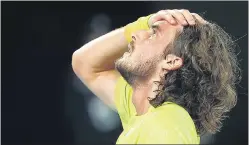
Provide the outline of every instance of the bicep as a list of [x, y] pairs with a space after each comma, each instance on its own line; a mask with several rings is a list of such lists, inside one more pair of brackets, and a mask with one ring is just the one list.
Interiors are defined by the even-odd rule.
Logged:
[[115, 100], [115, 96], [114, 94], [117, 81], [120, 76], [119, 72], [118, 72], [115, 70], [111, 70], [109, 71], [108, 71], [97, 73], [89, 79], [87, 80], [82, 80], [87, 87], [101, 100], [110, 107], [114, 110], [116, 110], [115, 103], [114, 98]]

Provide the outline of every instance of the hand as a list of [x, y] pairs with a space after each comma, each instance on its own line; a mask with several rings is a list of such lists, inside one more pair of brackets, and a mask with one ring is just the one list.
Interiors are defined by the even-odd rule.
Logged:
[[151, 16], [148, 22], [149, 26], [153, 26], [151, 25], [156, 22], [161, 20], [165, 20], [171, 24], [174, 25], [178, 23], [184, 26], [189, 25], [195, 25], [195, 20], [199, 21], [199, 22], [204, 24], [207, 23], [204, 19], [197, 14], [195, 13], [191, 13], [187, 10], [183, 9], [181, 10], [162, 10], [156, 13]]

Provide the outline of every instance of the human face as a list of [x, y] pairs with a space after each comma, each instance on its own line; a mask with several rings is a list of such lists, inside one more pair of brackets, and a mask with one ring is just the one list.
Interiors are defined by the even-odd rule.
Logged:
[[117, 69], [128, 83], [132, 85], [136, 79], [140, 79], [147, 80], [151, 78], [154, 74], [159, 73], [157, 70], [160, 70], [159, 63], [163, 60], [165, 55], [164, 53], [168, 48], [167, 46], [172, 43], [177, 34], [184, 28], [180, 25], [172, 25], [165, 21], [159, 21], [153, 24], [151, 30], [142, 30], [135, 32], [132, 36], [132, 41], [129, 45], [129, 52], [124, 53], [122, 57], [115, 62], [115, 65]]

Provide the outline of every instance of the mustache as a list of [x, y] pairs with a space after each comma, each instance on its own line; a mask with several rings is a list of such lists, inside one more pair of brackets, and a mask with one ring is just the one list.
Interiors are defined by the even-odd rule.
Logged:
[[131, 52], [134, 50], [134, 41], [131, 41], [128, 46], [128, 51]]

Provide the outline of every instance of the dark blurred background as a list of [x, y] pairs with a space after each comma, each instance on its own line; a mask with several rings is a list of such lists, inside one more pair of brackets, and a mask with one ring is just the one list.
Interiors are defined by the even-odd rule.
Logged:
[[225, 144], [247, 144], [248, 140], [248, 59], [248, 37], [241, 37], [248, 33], [248, 2], [217, 2], [213, 1], [207, 2], [165, 2], [72, 2], [47, 2], [1, 2], [2, 10], [1, 12], [2, 16], [2, 40], [2, 109], [1, 140], [3, 145], [15, 145], [68, 144], [72, 145], [87, 144], [115, 144], [116, 140], [121, 132], [122, 128], [118, 116], [97, 99], [77, 78], [72, 71], [71, 64], [71, 57], [73, 52], [87, 42], [109, 31], [122, 26], [137, 19], [138, 17], [147, 15], [162, 9], [180, 9], [184, 8], [203, 15], [206, 19], [214, 21], [224, 28], [227, 32], [231, 34], [238, 45], [237, 51], [243, 73], [243, 78], [238, 89], [239, 94], [237, 105], [230, 114], [230, 118], [224, 121], [224, 126], [220, 132], [214, 136], [208, 135], [202, 138], [202, 143]]

